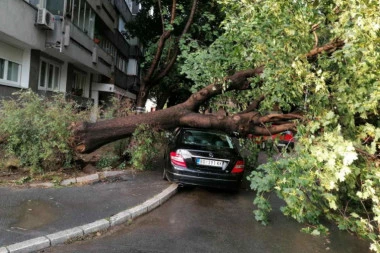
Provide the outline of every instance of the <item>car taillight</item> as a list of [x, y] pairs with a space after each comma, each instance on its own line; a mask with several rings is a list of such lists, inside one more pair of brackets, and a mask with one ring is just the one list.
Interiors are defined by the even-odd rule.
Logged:
[[173, 165], [175, 165], [183, 167], [187, 167], [184, 159], [181, 154], [180, 154], [176, 152], [170, 152], [170, 158]]
[[290, 142], [293, 141], [293, 133], [290, 131], [285, 131], [283, 134], [283, 140]]
[[237, 161], [234, 167], [231, 172], [232, 174], [236, 174], [241, 173], [244, 171], [244, 161], [240, 160], [238, 161]]

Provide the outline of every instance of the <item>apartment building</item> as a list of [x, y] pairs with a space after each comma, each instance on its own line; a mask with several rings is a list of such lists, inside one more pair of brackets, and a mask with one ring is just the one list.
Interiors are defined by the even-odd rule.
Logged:
[[0, 0], [0, 98], [9, 97], [12, 93], [21, 89], [30, 89], [40, 94], [49, 96], [55, 92], [62, 92], [83, 105], [91, 101], [96, 104], [107, 99], [110, 95], [115, 94], [132, 99], [136, 98], [139, 86], [139, 60], [143, 50], [137, 38], [130, 38], [125, 28], [125, 23], [131, 20], [138, 11], [139, 7], [137, 2], [133, 0]]

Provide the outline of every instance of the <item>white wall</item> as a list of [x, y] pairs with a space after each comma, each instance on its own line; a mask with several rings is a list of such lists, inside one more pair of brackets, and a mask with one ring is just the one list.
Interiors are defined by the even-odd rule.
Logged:
[[27, 49], [23, 50], [23, 57], [21, 69], [21, 81], [20, 86], [23, 88], [29, 88], [29, 83], [31, 58], [31, 51], [30, 49]]
[[0, 0], [0, 31], [17, 40], [31, 47], [41, 49], [45, 48], [45, 43], [46, 31], [41, 30], [35, 27], [35, 23], [36, 19], [37, 11], [25, 2], [26, 1], [19, 0]]
[[14, 62], [20, 64], [20, 67], [19, 84], [11, 84], [6, 82], [4, 83], [0, 83], [0, 85], [6, 85], [16, 87], [29, 88], [29, 80], [30, 68], [31, 50], [29, 49], [21, 49], [0, 41], [0, 58]]

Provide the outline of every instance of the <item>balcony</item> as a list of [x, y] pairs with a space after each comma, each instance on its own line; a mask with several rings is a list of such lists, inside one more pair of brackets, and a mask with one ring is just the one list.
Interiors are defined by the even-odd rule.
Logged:
[[129, 9], [126, 3], [125, 4], [125, 0], [113, 0], [115, 8], [119, 11], [125, 21], [127, 22], [131, 21], [133, 17], [132, 14]]

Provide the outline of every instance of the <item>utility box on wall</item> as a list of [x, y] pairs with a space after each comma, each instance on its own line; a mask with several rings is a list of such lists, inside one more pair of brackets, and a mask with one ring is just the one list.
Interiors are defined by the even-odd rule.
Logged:
[[36, 25], [41, 29], [50, 30], [54, 30], [55, 20], [55, 16], [44, 8], [39, 8], [37, 14]]

